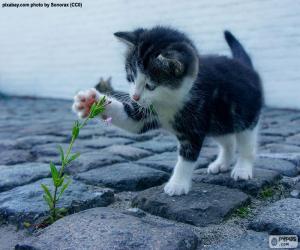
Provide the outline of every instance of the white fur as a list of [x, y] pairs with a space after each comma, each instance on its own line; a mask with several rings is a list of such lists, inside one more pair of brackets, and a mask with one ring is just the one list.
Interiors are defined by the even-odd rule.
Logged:
[[193, 171], [195, 167], [195, 163], [184, 160], [180, 155], [177, 162], [172, 175], [170, 179], [164, 188], [165, 193], [171, 196], [175, 195], [179, 195], [186, 194], [190, 191]]
[[135, 94], [140, 95], [140, 99], [137, 103], [144, 107], [147, 107], [152, 104], [158, 115], [158, 118], [163, 128], [173, 132], [171, 124], [170, 124], [178, 110], [180, 110], [189, 97], [188, 93], [189, 93], [195, 79], [195, 77], [186, 77], [177, 89], [171, 89], [167, 87], [163, 86], [158, 86], [154, 91], [150, 91], [145, 88], [146, 83], [154, 84], [150, 79], [146, 77], [143, 73], [138, 70], [137, 72], [137, 76], [135, 80], [135, 84], [132, 85], [130, 92], [131, 97]]
[[236, 137], [233, 133], [229, 135], [221, 136], [213, 138], [217, 141], [220, 149], [218, 156], [215, 161], [209, 164], [207, 171], [211, 174], [216, 174], [220, 172], [224, 172], [228, 171], [230, 167], [234, 160], [235, 153], [236, 147]]
[[234, 180], [247, 180], [252, 178], [253, 176], [253, 164], [255, 160], [256, 152], [257, 135], [258, 131], [258, 127], [257, 125], [254, 129], [250, 130], [246, 130], [242, 132], [236, 134], [237, 145], [239, 152], [239, 157], [237, 162], [232, 171], [231, 175]]

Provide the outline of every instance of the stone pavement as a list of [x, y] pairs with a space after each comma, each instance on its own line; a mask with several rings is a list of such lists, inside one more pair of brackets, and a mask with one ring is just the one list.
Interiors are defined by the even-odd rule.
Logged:
[[[217, 249], [268, 249], [268, 233], [296, 234], [300, 237], [300, 141], [300, 111], [268, 108], [264, 110], [260, 134], [259, 155], [255, 165], [255, 178], [250, 181], [242, 181], [234, 182], [227, 173], [216, 175], [208, 175], [205, 168], [210, 161], [214, 159], [217, 153], [217, 146], [208, 138], [201, 153], [194, 176], [193, 190], [186, 196], [170, 197], [163, 193], [163, 184], [168, 180], [176, 160], [176, 139], [164, 131], [154, 131], [141, 135], [134, 135], [104, 124], [100, 121], [93, 121], [82, 130], [74, 149], [82, 155], [66, 170], [72, 179], [72, 183], [64, 195], [60, 205], [68, 209], [69, 215], [43, 230], [34, 230], [23, 229], [24, 222], [36, 224], [47, 214], [47, 207], [42, 198], [41, 183], [50, 184], [49, 161], [59, 164], [57, 145], [68, 146], [72, 124], [76, 118], [71, 112], [71, 102], [51, 99], [4, 98], [0, 101], [0, 223], [0, 230], [6, 237], [0, 237], [0, 249], [9, 249], [16, 244], [16, 249]], [[14, 225], [20, 228], [19, 232], [10, 229]]]

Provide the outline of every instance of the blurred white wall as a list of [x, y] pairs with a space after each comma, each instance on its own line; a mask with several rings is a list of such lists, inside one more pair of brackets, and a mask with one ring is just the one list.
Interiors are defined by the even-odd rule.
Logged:
[[[266, 92], [267, 103], [272, 106], [291, 107], [300, 107], [300, 0], [193, 0], [187, 1], [181, 0], [83, 0], [83, 9], [67, 8], [53, 9], [37, 8], [33, 9], [23, 8], [0, 8], [0, 92], [17, 95], [28, 95], [67, 98], [71, 98], [76, 91], [93, 86], [101, 76], [107, 77], [111, 76], [115, 87], [126, 90], [127, 86], [124, 70], [123, 61], [124, 47], [112, 36], [113, 32], [121, 30], [130, 30], [140, 26], [149, 27], [157, 24], [174, 26], [187, 32], [195, 42], [201, 53], [210, 53], [229, 54], [228, 48], [223, 38], [223, 29], [229, 29], [240, 39], [252, 56], [255, 66], [262, 75]], [[14, 2], [25, 2], [18, 0]]]

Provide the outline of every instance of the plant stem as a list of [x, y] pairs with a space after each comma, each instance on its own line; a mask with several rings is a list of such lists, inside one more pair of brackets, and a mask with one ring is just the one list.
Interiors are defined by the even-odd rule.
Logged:
[[[65, 167], [67, 166], [66, 161], [67, 163], [70, 154], [72, 150], [74, 143], [76, 139], [73, 135], [67, 151], [64, 161], [62, 162], [62, 166], [59, 172], [59, 178], [61, 178], [64, 172]], [[59, 187], [55, 186], [53, 198], [53, 204], [52, 215], [54, 222], [56, 219], [56, 212], [57, 194], [58, 188]], [[79, 128], [79, 130], [85, 126], [90, 118], [90, 116], [88, 116], [82, 123]]]
[[[57, 220], [57, 216], [58, 214], [56, 210], [56, 206], [59, 199], [63, 191], [61, 191], [61, 193], [57, 198], [58, 192], [58, 188], [61, 187], [64, 181], [63, 176], [65, 167], [73, 160], [69, 159], [74, 143], [77, 138], [79, 134], [81, 129], [86, 125], [89, 120], [100, 114], [101, 110], [95, 113], [95, 111], [94, 113], [96, 107], [95, 105], [93, 110], [93, 106], [88, 116], [80, 125], [78, 121], [77, 121], [74, 126], [76, 126], [77, 132], [78, 133], [74, 132], [73, 131], [71, 140], [65, 156], [64, 158], [63, 148], [62, 151], [62, 160], [61, 167], [58, 173], [58, 178], [61, 182], [60, 181], [58, 185], [55, 179], [54, 182], [55, 186], [54, 188], [54, 192], [52, 200], [52, 205], [50, 208], [51, 219], [51, 223], [55, 222]], [[105, 102], [105, 98], [104, 98], [98, 102], [97, 105], [104, 105], [101, 107], [105, 108], [110, 102]], [[55, 166], [54, 167], [56, 170]]]

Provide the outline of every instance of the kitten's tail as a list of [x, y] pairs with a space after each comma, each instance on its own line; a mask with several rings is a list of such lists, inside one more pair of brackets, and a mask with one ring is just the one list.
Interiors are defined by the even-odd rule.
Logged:
[[245, 50], [239, 41], [234, 37], [232, 33], [226, 30], [224, 32], [225, 39], [227, 42], [231, 50], [233, 57], [249, 67], [253, 68], [253, 65], [250, 57]]

